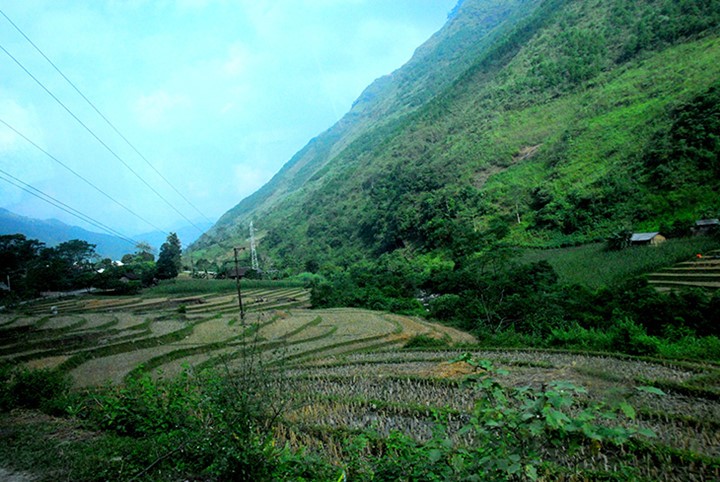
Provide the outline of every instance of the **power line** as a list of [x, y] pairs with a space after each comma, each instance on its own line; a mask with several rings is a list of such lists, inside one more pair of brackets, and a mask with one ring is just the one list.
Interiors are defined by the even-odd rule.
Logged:
[[144, 184], [163, 201], [190, 224], [202, 233], [204, 231], [196, 225], [163, 196], [142, 177], [99, 137], [81, 120], [37, 78], [17, 59], [7, 50], [4, 46], [0, 45], [0, 49], [7, 55], [29, 76], [49, 95], [72, 117], [90, 134], [111, 154], [120, 162]]
[[0, 119], [0, 122], [10, 129], [48, 157], [59, 164], [104, 196], [137, 218], [151, 226], [156, 230], [168, 235], [165, 231], [143, 217], [139, 215], [90, 181], [54, 156], [48, 152], [32, 140], [16, 129], [11, 125], [2, 119]]
[[1, 169], [0, 170], [0, 179], [5, 181], [54, 206], [90, 224], [131, 244], [135, 247], [138, 243], [106, 225], [83, 213], [77, 210], [57, 199], [30, 185]]
[[79, 89], [55, 64], [0, 8], [0, 12], [5, 18], [35, 49], [55, 70], [90, 106], [137, 155], [185, 201], [199, 214], [212, 224], [212, 221], [189, 200], [158, 170], [152, 164], [116, 127]]

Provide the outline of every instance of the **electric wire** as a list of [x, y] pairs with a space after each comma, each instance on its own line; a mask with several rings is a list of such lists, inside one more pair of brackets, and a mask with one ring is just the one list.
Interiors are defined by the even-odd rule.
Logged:
[[105, 197], [113, 202], [138, 219], [144, 222], [156, 230], [168, 235], [165, 231], [132, 210], [100, 188], [53, 155], [48, 152], [39, 145], [4, 120], [0, 118], [0, 123], [4, 125], [48, 157], [59, 164], [67, 170], [83, 181]]
[[110, 227], [81, 212], [48, 194], [30, 185], [1, 169], [0, 170], [0, 179], [5, 181], [54, 206], [90, 224], [131, 244], [136, 247], [138, 242], [129, 238]]
[[1, 8], [0, 13], [54, 69], [88, 104], [111, 128], [161, 179], [169, 186], [189, 205], [208, 222], [213, 222], [188, 199], [146, 158], [92, 102], [80, 90], [32, 40], [9, 18]]
[[179, 215], [200, 232], [204, 231], [188, 218], [163, 196], [149, 183], [128, 164], [93, 131], [80, 119], [56, 96], [38, 79], [15, 57], [7, 50], [4, 46], [0, 45], [0, 49], [8, 56], [29, 76], [49, 95], [95, 139], [114, 157], [120, 162], [144, 184]]

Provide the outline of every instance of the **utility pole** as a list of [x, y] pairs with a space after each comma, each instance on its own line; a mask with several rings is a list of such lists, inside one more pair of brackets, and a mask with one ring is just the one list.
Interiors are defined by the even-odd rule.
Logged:
[[238, 250], [244, 250], [245, 248], [234, 247], [234, 256], [235, 270], [236, 284], [238, 296], [239, 305], [241, 321], [245, 322], [244, 321], [245, 316], [243, 307], [241, 289], [240, 280], [240, 276], [238, 258]]
[[254, 232], [253, 222], [251, 220], [249, 230], [250, 228], [250, 235], [251, 257], [251, 264], [252, 268], [255, 272], [259, 273], [259, 266], [257, 254], [256, 249], [256, 245], [255, 241]]

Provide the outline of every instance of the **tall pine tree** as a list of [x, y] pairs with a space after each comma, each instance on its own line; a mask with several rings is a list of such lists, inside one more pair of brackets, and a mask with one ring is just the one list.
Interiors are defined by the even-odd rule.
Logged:
[[160, 279], [171, 279], [177, 276], [181, 267], [181, 242], [175, 233], [170, 233], [165, 243], [161, 246], [157, 264], [157, 277]]

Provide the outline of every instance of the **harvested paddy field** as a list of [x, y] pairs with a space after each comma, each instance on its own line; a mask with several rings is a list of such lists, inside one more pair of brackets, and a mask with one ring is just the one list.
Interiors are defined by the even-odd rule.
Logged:
[[[475, 339], [466, 333], [421, 319], [357, 309], [307, 310], [307, 293], [300, 289], [262, 290], [247, 293], [251, 300], [244, 320], [239, 317], [236, 295], [222, 294], [113, 299], [87, 297], [28, 305], [22, 313], [0, 314], [0, 359], [34, 368], [57, 368], [70, 374], [77, 390], [108, 384], [119, 385], [131, 377], [147, 373], [156, 378], [169, 378], [182, 372], [222, 366], [230, 370], [240, 369], [249, 346], [271, 372], [281, 374], [279, 381], [291, 400], [276, 431], [278, 443], [304, 447], [340, 461], [346, 454], [343, 444], [348, 435], [368, 430], [382, 438], [397, 430], [424, 442], [432, 438], [438, 417], [443, 419], [453, 444], [473, 444], [472, 436], [460, 430], [471, 421], [479, 395], [476, 385], [462, 383], [468, 375], [481, 373], [477, 367], [457, 359], [465, 352], [477, 360], [489, 360], [498, 371], [494, 376], [503, 387], [544, 389], [561, 380], [587, 390], [578, 394], [580, 406], [602, 403], [611, 406], [620, 399], [633, 407], [632, 417], [607, 422], [652, 431], [656, 437], [636, 439], [622, 446], [598, 447], [590, 440], [575, 453], [559, 447], [545, 447], [541, 456], [560, 473], [572, 474], [566, 480], [584, 473], [603, 478], [622, 467], [632, 472], [632, 480], [720, 480], [720, 368], [716, 364], [648, 359], [625, 356], [533, 350], [495, 350], [474, 348]], [[405, 349], [406, 343], [419, 335], [442, 341], [440, 349]], [[49, 314], [52, 305], [59, 314]]]

